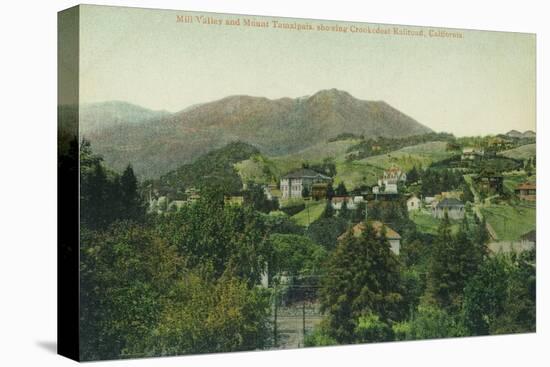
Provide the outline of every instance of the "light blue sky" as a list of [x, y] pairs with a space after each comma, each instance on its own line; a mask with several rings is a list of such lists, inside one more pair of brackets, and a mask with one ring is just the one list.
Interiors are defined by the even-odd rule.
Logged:
[[[357, 98], [369, 100], [383, 100], [436, 131], [446, 131], [461, 135], [472, 135], [505, 132], [511, 129], [535, 131], [535, 36], [526, 34], [478, 31], [462, 31], [463, 39], [310, 31], [247, 27], [242, 25], [243, 18], [262, 20], [277, 19], [251, 16], [204, 14], [226, 19], [241, 19], [241, 26], [190, 24], [176, 23], [176, 15], [200, 15], [192, 12], [84, 6], [81, 13], [80, 96], [82, 103], [121, 100], [153, 109], [164, 109], [174, 112], [194, 104], [207, 102], [231, 95], [242, 94], [275, 98], [310, 95], [321, 89], [337, 88], [347, 91]], [[320, 24], [364, 27], [368, 24], [282, 18], [284, 22], [308, 23], [315, 27]], [[426, 33], [432, 28], [405, 27], [411, 30], [422, 30]]]

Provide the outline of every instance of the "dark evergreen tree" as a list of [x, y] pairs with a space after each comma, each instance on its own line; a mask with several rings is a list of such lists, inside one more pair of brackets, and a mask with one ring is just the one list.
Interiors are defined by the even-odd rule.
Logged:
[[120, 190], [121, 214], [121, 218], [124, 218], [136, 220], [141, 218], [144, 214], [144, 207], [138, 189], [138, 181], [134, 173], [132, 166], [128, 165], [120, 177]]
[[485, 243], [477, 243], [466, 218], [462, 222], [457, 234], [454, 237], [451, 232], [451, 224], [446, 212], [445, 216], [440, 226], [429, 266], [428, 281], [428, 294], [439, 306], [452, 312], [458, 311], [462, 305], [464, 288], [469, 279], [477, 272], [482, 263], [487, 250], [486, 249]]
[[327, 187], [326, 198], [330, 201], [335, 195], [334, 189], [333, 188], [332, 183], [329, 183]]
[[371, 225], [367, 224], [363, 233], [359, 238], [348, 233], [344, 239], [340, 242], [330, 257], [327, 268], [327, 275], [323, 281], [320, 296], [322, 310], [328, 313], [328, 327], [330, 336], [340, 343], [352, 343], [358, 341], [356, 330], [360, 322], [360, 317], [369, 314], [377, 315], [380, 321], [386, 323], [395, 318], [402, 298], [399, 292], [399, 262], [395, 255], [391, 252], [389, 244], [383, 235], [378, 237]]
[[345, 182], [340, 182], [337, 186], [336, 191], [336, 195], [341, 196], [343, 196], [348, 195], [348, 191], [344, 183]]
[[334, 217], [335, 211], [330, 200], [327, 200], [322, 216], [324, 218], [330, 218]]
[[347, 202], [348, 201], [344, 200], [341, 205], [341, 209], [340, 209], [338, 214], [339, 216], [340, 217], [346, 220], [349, 220], [351, 217], [351, 211], [348, 207]]
[[407, 181], [413, 183], [417, 182], [419, 180], [419, 176], [420, 177], [417, 169], [416, 166], [412, 166], [414, 167], [408, 172], [407, 177]]

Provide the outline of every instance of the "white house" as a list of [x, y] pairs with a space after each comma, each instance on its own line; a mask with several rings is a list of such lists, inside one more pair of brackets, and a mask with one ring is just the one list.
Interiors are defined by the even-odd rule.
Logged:
[[384, 193], [398, 193], [398, 184], [406, 182], [407, 177], [405, 172], [404, 172], [398, 167], [394, 165], [384, 172], [382, 177], [378, 181], [378, 187], [384, 187]]
[[312, 185], [318, 183], [328, 183], [332, 181], [330, 177], [309, 169], [300, 169], [283, 176], [280, 181], [280, 188], [282, 195], [282, 199], [297, 198], [302, 198], [303, 189], [307, 188], [311, 194]]
[[341, 209], [344, 202], [346, 202], [346, 205], [348, 209], [356, 209], [362, 201], [366, 203], [366, 200], [361, 196], [353, 196], [355, 197], [347, 196], [335, 196], [331, 199], [331, 203], [332, 207], [336, 210], [340, 210]]
[[421, 207], [421, 201], [417, 196], [413, 195], [409, 199], [408, 198], [406, 203], [408, 211], [416, 211], [420, 209]]

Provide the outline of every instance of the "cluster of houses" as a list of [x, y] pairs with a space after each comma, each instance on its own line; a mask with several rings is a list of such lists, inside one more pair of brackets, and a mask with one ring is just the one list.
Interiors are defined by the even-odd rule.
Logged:
[[465, 212], [465, 205], [461, 200], [462, 192], [456, 191], [452, 191], [450, 192], [442, 192], [441, 194], [431, 197], [424, 197], [422, 200], [415, 195], [411, 195], [407, 200], [406, 203], [408, 211], [419, 211], [425, 208], [429, 210], [434, 218], [442, 219], [446, 212], [450, 219], [454, 219], [456, 220], [464, 218]]
[[200, 197], [200, 190], [194, 188], [190, 188], [185, 190], [185, 194], [186, 200], [170, 200], [167, 196], [163, 195], [159, 196], [151, 191], [149, 193], [149, 206], [148, 211], [154, 213], [160, 213], [168, 211], [176, 211], [184, 206], [196, 202]]

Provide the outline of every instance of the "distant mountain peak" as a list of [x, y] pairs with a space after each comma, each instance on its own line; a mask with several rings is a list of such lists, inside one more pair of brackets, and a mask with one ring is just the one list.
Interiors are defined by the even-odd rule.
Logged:
[[284, 155], [299, 151], [344, 133], [350, 133], [372, 137], [403, 137], [428, 133], [432, 130], [383, 101], [367, 101], [356, 98], [346, 91], [334, 88], [321, 90], [308, 97], [271, 99], [244, 95], [232, 95], [215, 101], [199, 104], [171, 115], [145, 120], [141, 119], [142, 123], [121, 123], [114, 126], [115, 131], [107, 129], [96, 135], [92, 143], [105, 160], [117, 169], [131, 163], [138, 174], [148, 178], [160, 175], [215, 149], [237, 140], [255, 146], [264, 154], [270, 156]]

